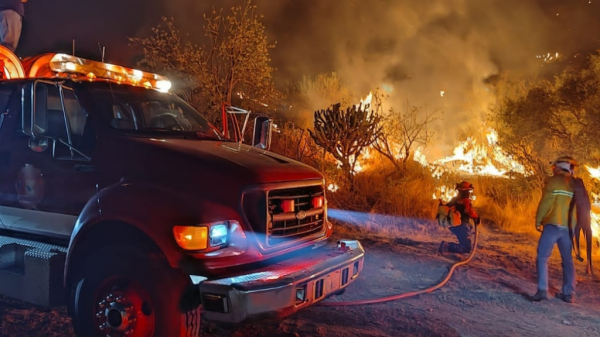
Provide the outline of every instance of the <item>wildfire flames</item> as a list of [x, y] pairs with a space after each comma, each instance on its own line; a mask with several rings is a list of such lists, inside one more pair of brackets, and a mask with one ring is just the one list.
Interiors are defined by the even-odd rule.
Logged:
[[414, 159], [423, 165], [432, 168], [432, 173], [434, 177], [441, 177], [444, 173], [453, 172], [465, 173], [471, 175], [483, 175], [490, 176], [507, 177], [512, 173], [519, 173], [525, 175], [529, 175], [532, 173], [526, 171], [524, 166], [515, 161], [504, 153], [501, 147], [497, 146], [497, 141], [498, 137], [496, 131], [492, 129], [488, 129], [486, 135], [487, 144], [479, 144], [475, 137], [470, 137], [456, 146], [451, 156], [436, 160], [431, 163], [428, 162], [425, 155], [420, 152], [416, 153]]
[[[528, 177], [533, 172], [527, 171], [525, 167], [503, 152], [502, 148], [498, 144], [498, 136], [495, 130], [488, 128], [485, 132], [485, 137], [469, 137], [454, 148], [452, 155], [440, 159], [432, 160], [428, 159], [424, 148], [418, 148], [413, 151], [413, 160], [430, 170], [433, 177], [439, 179], [450, 173], [461, 173], [471, 176], [492, 176], [510, 179], [512, 175], [519, 174]], [[600, 243], [600, 195], [592, 192], [593, 204], [591, 213], [592, 223], [592, 233], [596, 240]], [[350, 158], [355, 162], [354, 175], [368, 168], [367, 161], [372, 158], [373, 148], [368, 148], [357, 158]], [[448, 201], [458, 193], [453, 186], [449, 187], [442, 185], [437, 187], [433, 194], [433, 199]], [[600, 181], [600, 168], [585, 167], [592, 178]], [[366, 98], [359, 100], [363, 107], [370, 104], [372, 99], [372, 92]], [[328, 184], [328, 189], [333, 192], [338, 191], [338, 186], [334, 183]], [[397, 159], [403, 158], [403, 154], [398, 151]], [[392, 146], [400, 149], [400, 146], [392, 144]], [[471, 199], [475, 200], [476, 196], [472, 195]], [[549, 56], [544, 59], [549, 62]], [[443, 96], [444, 92], [439, 92]]]

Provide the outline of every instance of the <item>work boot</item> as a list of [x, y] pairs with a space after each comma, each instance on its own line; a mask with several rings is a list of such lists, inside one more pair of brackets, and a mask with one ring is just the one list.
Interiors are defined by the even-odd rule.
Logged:
[[440, 255], [444, 255], [445, 252], [448, 252], [448, 243], [444, 241], [442, 241], [439, 247], [438, 251]]
[[531, 297], [531, 300], [537, 302], [544, 300], [550, 299], [550, 297], [547, 290], [542, 290], [538, 289], [536, 293], [536, 294]]
[[555, 296], [556, 298], [568, 303], [573, 303], [573, 296], [571, 295], [567, 295], [563, 293], [557, 293]]

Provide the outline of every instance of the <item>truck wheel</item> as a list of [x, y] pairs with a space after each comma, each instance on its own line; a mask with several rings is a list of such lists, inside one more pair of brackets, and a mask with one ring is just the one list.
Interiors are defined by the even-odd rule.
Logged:
[[116, 337], [125, 336], [131, 337], [172, 336], [200, 336], [200, 320], [199, 292], [194, 289], [187, 277], [178, 271], [171, 268], [164, 261], [151, 258], [134, 249], [126, 247], [108, 247], [101, 250], [84, 263], [80, 275], [72, 286], [71, 297], [73, 309], [73, 325], [76, 335], [81, 337], [110, 336]]

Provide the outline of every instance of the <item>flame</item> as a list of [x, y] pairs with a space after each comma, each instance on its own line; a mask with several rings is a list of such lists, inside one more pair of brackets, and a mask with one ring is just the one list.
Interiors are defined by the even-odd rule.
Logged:
[[432, 171], [432, 176], [439, 178], [445, 173], [452, 172], [466, 173], [472, 175], [482, 175], [502, 177], [508, 177], [508, 173], [519, 173], [527, 176], [533, 173], [527, 171], [525, 167], [504, 153], [501, 147], [497, 146], [498, 136], [496, 131], [492, 129], [488, 129], [485, 135], [487, 143], [479, 144], [477, 140], [473, 137], [469, 137], [464, 141], [460, 142], [453, 150], [453, 155], [436, 160], [430, 163], [419, 148], [415, 153], [414, 160], [418, 162], [425, 167], [429, 167]]
[[600, 179], [600, 167], [596, 168], [588, 167], [590, 166], [585, 165], [586, 168], [592, 178], [596, 179]]
[[[369, 92], [369, 93], [364, 100], [363, 100], [362, 96], [360, 102], [364, 110], [364, 107], [370, 105], [373, 97], [372, 92]], [[359, 105], [354, 106], [358, 109]]]
[[456, 189], [442, 185], [443, 186], [436, 187], [436, 189], [434, 193], [433, 194], [433, 199], [438, 199], [444, 201], [442, 202], [447, 202], [458, 194], [458, 192]]
[[[600, 240], [600, 197], [598, 194], [591, 192], [592, 200], [593, 198], [593, 203], [591, 213], [591, 225], [592, 235], [598, 243]], [[585, 167], [589, 173], [591, 178], [598, 180], [600, 180], [600, 166], [596, 168], [591, 167], [586, 165]]]
[[[422, 148], [418, 148], [413, 151], [413, 160], [430, 169], [432, 176], [439, 179], [445, 174], [450, 172], [461, 173], [465, 173], [471, 175], [482, 175], [502, 177], [509, 177], [511, 173], [519, 173], [526, 176], [532, 174], [532, 172], [526, 171], [525, 167], [503, 152], [502, 148], [498, 146], [498, 133], [494, 130], [488, 127], [483, 141], [479, 141], [474, 137], [469, 137], [465, 140], [459, 143], [453, 150], [453, 155], [443, 158], [431, 161], [427, 157]], [[367, 170], [369, 166], [364, 160], [371, 158], [372, 149], [368, 148], [358, 159], [354, 157], [350, 158], [351, 162], [355, 162], [355, 168], [352, 174], [356, 174]], [[391, 146], [395, 153], [394, 157], [398, 160], [404, 158], [401, 145], [392, 143]], [[371, 103], [373, 96], [371, 91], [365, 98], [361, 98], [360, 103], [364, 106]], [[342, 166], [338, 161], [338, 168]]]
[[[437, 187], [434, 193], [433, 194], [433, 199], [436, 200], [440, 200], [445, 203], [449, 201], [453, 198], [458, 195], [458, 191], [453, 187], [449, 187], [444, 185]], [[469, 198], [474, 202], [477, 199], [475, 194], [471, 193]]]

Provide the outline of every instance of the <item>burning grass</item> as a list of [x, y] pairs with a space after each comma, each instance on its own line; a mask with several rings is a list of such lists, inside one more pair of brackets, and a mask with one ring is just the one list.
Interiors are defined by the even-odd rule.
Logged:
[[[490, 176], [481, 176], [449, 172], [441, 176], [434, 176], [430, 167], [426, 167], [414, 161], [408, 161], [400, 171], [383, 161], [374, 157], [367, 162], [369, 169], [355, 175], [354, 189], [346, 187], [334, 192], [328, 191], [329, 207], [335, 210], [353, 210], [344, 217], [347, 223], [358, 225], [361, 221], [360, 229], [368, 231], [374, 236], [395, 238], [410, 237], [439, 236], [441, 230], [435, 222], [439, 197], [446, 203], [452, 195], [454, 185], [464, 179], [471, 181], [475, 186], [474, 197], [474, 205], [486, 225], [517, 233], [535, 233], [535, 213], [540, 196], [540, 188], [525, 177], [515, 177], [511, 178]], [[440, 193], [443, 187], [446, 193]]]

